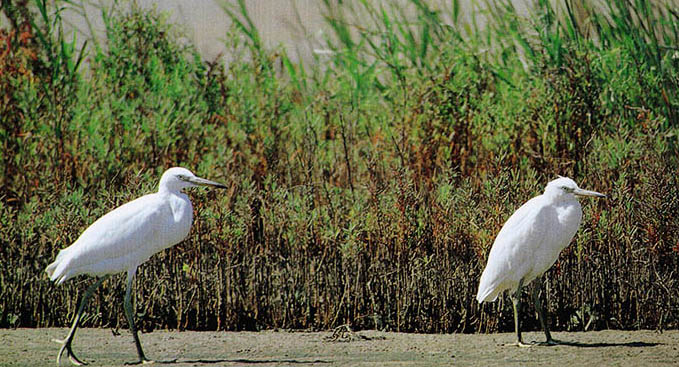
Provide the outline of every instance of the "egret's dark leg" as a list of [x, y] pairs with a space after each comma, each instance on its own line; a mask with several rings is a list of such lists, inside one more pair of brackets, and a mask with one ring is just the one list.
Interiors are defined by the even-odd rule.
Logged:
[[130, 332], [132, 333], [137, 351], [139, 359], [137, 362], [130, 363], [126, 363], [126, 365], [141, 364], [153, 363], [153, 361], [146, 358], [142, 349], [137, 330], [135, 326], [134, 319], [134, 314], [131, 301], [131, 293], [134, 277], [134, 271], [132, 272], [128, 272], [127, 283], [126, 291], [124, 301], [124, 306], [129, 325]]
[[73, 321], [72, 326], [66, 338], [62, 340], [53, 339], [62, 345], [56, 361], [58, 367], [60, 364], [60, 359], [65, 351], [71, 362], [76, 365], [85, 365], [87, 364], [76, 357], [72, 350], [71, 345], [73, 339], [80, 320], [90, 297], [108, 276], [104, 276], [88, 287], [79, 305], [77, 313]]
[[556, 345], [560, 343], [553, 339], [550, 332], [548, 322], [546, 318], [546, 313], [543, 306], [540, 295], [542, 293], [543, 285], [543, 278], [539, 278], [536, 282], [534, 292], [533, 290], [533, 295], [535, 307], [538, 313], [538, 317], [542, 327], [545, 333], [546, 338], [546, 342], [540, 344], [549, 345]]
[[510, 298], [512, 302], [514, 314], [514, 322], [515, 330], [517, 341], [514, 345], [521, 347], [528, 347], [531, 345], [523, 343], [521, 334], [519, 318], [520, 314], [520, 301], [521, 293], [523, 282], [523, 280], [521, 280], [515, 293], [514, 294], [510, 294]]

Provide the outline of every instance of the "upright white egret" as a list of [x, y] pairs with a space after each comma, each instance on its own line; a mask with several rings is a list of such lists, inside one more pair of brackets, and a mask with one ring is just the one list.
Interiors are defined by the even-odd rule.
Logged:
[[[486, 267], [481, 277], [477, 297], [478, 302], [494, 302], [503, 291], [508, 290], [513, 304], [514, 314], [514, 323], [518, 346], [529, 346], [522, 341], [519, 322], [520, 302], [521, 289], [549, 269], [556, 261], [560, 252], [569, 244], [578, 228], [582, 217], [582, 210], [576, 196], [606, 197], [602, 193], [580, 189], [574, 181], [565, 177], [561, 177], [548, 183], [543, 194], [533, 198], [520, 207], [506, 222], [497, 236], [490, 251]], [[557, 344], [550, 334], [542, 305], [539, 298], [539, 284], [533, 292], [535, 306], [546, 337], [546, 344]]]
[[57, 357], [57, 366], [65, 350], [72, 363], [78, 365], [86, 364], [75, 356], [70, 347], [84, 309], [93, 292], [109, 275], [125, 271], [127, 275], [127, 284], [124, 302], [124, 307], [139, 359], [135, 364], [153, 362], [146, 358], [142, 349], [134, 322], [134, 317], [131, 301], [131, 290], [135, 273], [138, 266], [146, 261], [154, 254], [180, 242], [189, 234], [193, 216], [191, 200], [181, 189], [197, 186], [210, 186], [226, 188], [225, 185], [195, 176], [192, 172], [184, 168], [177, 167], [166, 170], [160, 180], [158, 192], [146, 195], [125, 204], [104, 215], [87, 228], [73, 244], [59, 252], [55, 261], [45, 269], [51, 280], [60, 284], [71, 278], [83, 274], [101, 277], [87, 289], [81, 301], [70, 331], [64, 340], [55, 340], [63, 345]]

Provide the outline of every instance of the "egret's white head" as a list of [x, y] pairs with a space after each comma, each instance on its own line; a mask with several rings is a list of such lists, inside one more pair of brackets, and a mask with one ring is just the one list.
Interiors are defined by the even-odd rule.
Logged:
[[600, 197], [606, 197], [606, 195], [593, 191], [586, 190], [579, 188], [577, 184], [571, 179], [567, 177], [560, 177], [559, 178], [549, 182], [546, 187], [544, 193], [549, 196], [556, 197], [567, 195], [585, 196]]
[[195, 176], [190, 170], [180, 167], [174, 167], [165, 171], [162, 176], [159, 185], [159, 191], [163, 191], [178, 192], [184, 188], [198, 186], [211, 186], [221, 188], [226, 188], [226, 185]]

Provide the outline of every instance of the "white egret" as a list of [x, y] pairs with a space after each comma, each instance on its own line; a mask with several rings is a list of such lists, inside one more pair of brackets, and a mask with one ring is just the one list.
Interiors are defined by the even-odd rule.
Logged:
[[[509, 290], [514, 310], [514, 323], [518, 346], [529, 346], [522, 341], [519, 322], [521, 288], [528, 284], [548, 270], [556, 261], [560, 252], [569, 244], [578, 228], [582, 217], [582, 210], [576, 196], [606, 197], [602, 193], [580, 189], [574, 181], [565, 177], [561, 177], [548, 183], [543, 194], [533, 198], [520, 207], [505, 223], [493, 243], [485, 269], [481, 277], [477, 297], [478, 302], [493, 302], [505, 290]], [[546, 344], [557, 344], [550, 334], [542, 305], [539, 298], [539, 284], [533, 292], [535, 306], [546, 337]]]
[[87, 289], [81, 301], [70, 331], [64, 340], [55, 340], [63, 345], [57, 357], [57, 366], [65, 350], [72, 363], [79, 365], [86, 364], [75, 356], [70, 347], [84, 309], [92, 294], [108, 275], [123, 272], [127, 272], [127, 281], [124, 305], [130, 331], [134, 339], [139, 360], [135, 364], [153, 362], [146, 358], [142, 349], [134, 322], [131, 300], [131, 290], [135, 273], [138, 266], [146, 261], [154, 254], [178, 243], [187, 236], [191, 227], [193, 216], [191, 200], [181, 189], [197, 186], [212, 186], [226, 189], [222, 184], [198, 177], [185, 168], [176, 167], [166, 170], [160, 180], [158, 191], [138, 198], [111, 211], [100, 218], [87, 228], [73, 244], [59, 252], [55, 261], [45, 269], [52, 281], [61, 284], [69, 279], [82, 274], [101, 277]]

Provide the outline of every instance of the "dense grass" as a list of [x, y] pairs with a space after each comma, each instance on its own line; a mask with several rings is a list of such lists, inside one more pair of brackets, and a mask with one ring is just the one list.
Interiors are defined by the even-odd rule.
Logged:
[[[674, 9], [642, 0], [614, 2], [606, 11], [587, 5], [578, 11], [589, 16], [588, 26], [570, 7], [556, 8], [542, 1], [533, 19], [523, 19], [504, 1], [481, 3], [491, 12], [486, 26], [463, 21], [456, 0], [449, 9], [438, 10], [419, 0], [409, 0], [410, 12], [365, 1], [325, 2], [329, 35], [323, 46], [329, 51], [304, 64], [292, 63], [284, 49], [265, 49], [241, 2], [224, 8], [235, 21], [226, 38], [233, 60], [227, 64], [204, 62], [162, 14], [138, 9], [105, 11], [106, 35], [84, 54], [76, 52], [74, 39], [64, 36], [57, 12], [39, 0], [33, 12], [22, 2], [1, 7], [10, 22], [0, 33], [0, 144], [0, 327], [66, 325], [77, 308], [77, 297], [91, 281], [83, 277], [56, 288], [42, 271], [92, 221], [115, 206], [154, 189], [162, 170], [181, 164], [203, 176], [226, 183], [230, 189], [221, 192], [191, 191], [197, 217], [189, 239], [140, 266], [136, 283], [137, 308], [143, 329], [164, 328], [193, 329], [328, 328], [347, 323], [355, 327], [424, 332], [462, 332], [511, 330], [511, 308], [501, 302], [480, 307], [473, 297], [492, 241], [508, 216], [558, 174], [573, 177], [581, 186], [609, 194], [608, 200], [584, 200], [584, 221], [575, 239], [546, 276], [552, 325], [557, 330], [676, 327], [679, 319], [679, 178], [679, 54], [676, 45], [679, 20]], [[118, 327], [125, 324], [122, 309], [123, 277], [107, 280], [91, 302], [85, 325]], [[525, 328], [537, 328], [537, 320], [525, 312]]]

